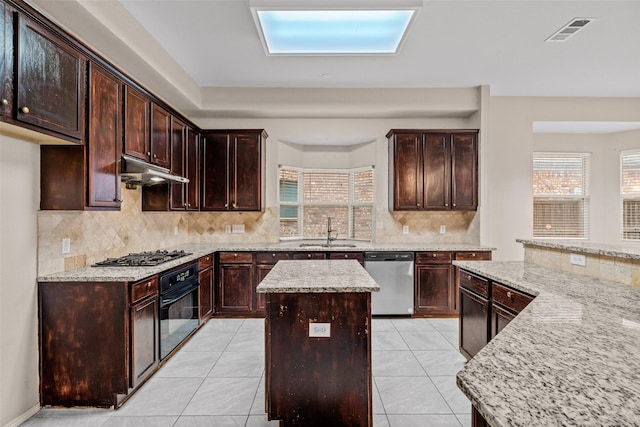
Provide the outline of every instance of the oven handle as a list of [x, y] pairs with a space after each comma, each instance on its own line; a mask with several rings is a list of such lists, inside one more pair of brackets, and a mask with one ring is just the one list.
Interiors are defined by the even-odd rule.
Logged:
[[[161, 308], [174, 303], [195, 290], [198, 289], [199, 284], [197, 281], [195, 284], [190, 286], [186, 288], [181, 289], [177, 292], [174, 292], [170, 294], [163, 295], [161, 296], [160, 305]], [[176, 297], [175, 294], [179, 294]]]

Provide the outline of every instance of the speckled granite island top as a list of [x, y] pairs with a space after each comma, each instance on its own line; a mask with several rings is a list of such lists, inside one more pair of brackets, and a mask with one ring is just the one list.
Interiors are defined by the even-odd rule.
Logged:
[[640, 426], [640, 288], [582, 276], [523, 262], [474, 262], [454, 261], [457, 266], [536, 296], [530, 304], [473, 358], [457, 376], [458, 385], [492, 427], [522, 426]]
[[379, 291], [379, 286], [356, 260], [280, 260], [256, 288], [258, 293], [337, 293], [360, 292], [372, 292]]
[[586, 241], [574, 240], [548, 240], [516, 239], [516, 241], [524, 245], [542, 248], [564, 250], [578, 253], [604, 256], [635, 260], [640, 260], [640, 248], [621, 245], [608, 244]]

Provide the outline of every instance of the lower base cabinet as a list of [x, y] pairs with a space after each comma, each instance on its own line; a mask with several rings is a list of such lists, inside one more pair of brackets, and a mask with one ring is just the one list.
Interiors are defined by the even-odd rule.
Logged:
[[133, 284], [125, 282], [40, 282], [38, 290], [40, 357], [40, 406], [65, 406], [118, 407], [158, 366], [158, 322], [157, 278], [153, 277]]
[[474, 356], [532, 301], [534, 297], [473, 273], [458, 268], [457, 274], [459, 285], [460, 310], [459, 325], [459, 351], [469, 360]]
[[[159, 363], [159, 315], [158, 286], [157, 277], [134, 284], [132, 288], [132, 294], [138, 299], [131, 304], [130, 310], [131, 362], [132, 374], [130, 388], [137, 388], [155, 369]], [[138, 287], [142, 290], [137, 291]]]
[[199, 293], [198, 297], [199, 307], [199, 319], [201, 323], [210, 317], [213, 311], [214, 285], [213, 278], [214, 274], [213, 263], [213, 255], [211, 254], [199, 259], [199, 271], [198, 275], [199, 287]]

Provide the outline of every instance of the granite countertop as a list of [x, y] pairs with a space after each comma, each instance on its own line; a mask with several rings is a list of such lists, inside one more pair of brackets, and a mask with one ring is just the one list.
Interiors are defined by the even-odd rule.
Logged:
[[[328, 247], [321, 245], [327, 241], [290, 241], [292, 242], [269, 243], [246, 243], [228, 244], [224, 243], [212, 244], [188, 244], [162, 249], [171, 250], [183, 250], [191, 255], [152, 267], [84, 267], [70, 271], [54, 273], [38, 277], [37, 281], [44, 282], [78, 281], [95, 282], [107, 282], [138, 281], [186, 263], [196, 260], [201, 257], [215, 252], [230, 251], [272, 251], [276, 252], [289, 251], [355, 252], [378, 251], [491, 251], [495, 248], [467, 244], [389, 243], [378, 243], [351, 241], [339, 241]], [[346, 244], [352, 244], [356, 246], [341, 246]], [[314, 246], [299, 246], [302, 244]]]
[[277, 263], [256, 288], [257, 293], [323, 293], [372, 292], [379, 291], [379, 286], [360, 264], [357, 260], [282, 260]]
[[564, 250], [578, 253], [604, 256], [627, 259], [640, 260], [640, 249], [637, 245], [631, 246], [620, 245], [574, 240], [548, 240], [516, 239], [516, 241], [525, 245], [553, 249]]
[[529, 263], [484, 261], [480, 262], [453, 261], [455, 265], [536, 296], [532, 302], [472, 359], [466, 365], [457, 375], [457, 384], [492, 427], [521, 426], [640, 426], [640, 300], [640, 288], [573, 274]]

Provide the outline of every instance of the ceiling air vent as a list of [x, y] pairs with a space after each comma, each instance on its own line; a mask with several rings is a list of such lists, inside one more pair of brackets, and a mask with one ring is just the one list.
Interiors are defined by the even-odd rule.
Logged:
[[595, 18], [574, 18], [574, 19], [550, 36], [544, 41], [551, 42], [561, 42], [565, 41], [572, 36], [585, 27], [586, 25], [595, 20]]

